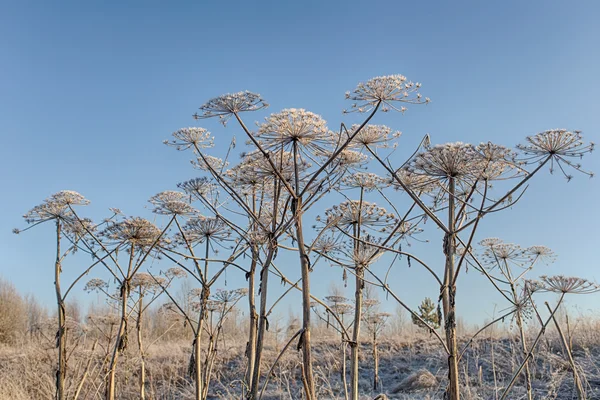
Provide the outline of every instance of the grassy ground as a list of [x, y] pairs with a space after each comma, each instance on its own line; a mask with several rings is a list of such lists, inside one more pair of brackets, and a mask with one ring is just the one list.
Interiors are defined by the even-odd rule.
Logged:
[[[379, 344], [380, 364], [380, 385], [376, 391], [373, 387], [373, 359], [370, 342], [362, 343], [360, 354], [360, 387], [365, 399], [372, 399], [382, 392], [390, 399], [442, 399], [446, 380], [445, 356], [442, 350], [432, 338], [420, 335], [412, 335], [408, 338], [389, 333]], [[53, 373], [56, 352], [49, 340], [38, 338], [8, 347], [0, 347], [0, 400], [53, 399], [54, 388]], [[468, 399], [493, 399], [500, 396], [522, 360], [519, 343], [515, 337], [492, 338], [477, 339], [461, 360], [463, 398]], [[150, 399], [193, 399], [194, 386], [187, 373], [190, 354], [190, 342], [180, 338], [159, 341], [151, 346], [146, 360], [148, 379], [146, 390]], [[573, 376], [559, 340], [549, 333], [540, 343], [531, 367], [534, 399], [575, 399]], [[106, 354], [106, 344], [99, 340], [94, 351], [90, 351], [95, 339], [83, 335], [77, 345], [71, 347], [67, 385], [72, 399], [85, 373], [86, 377], [81, 387], [79, 399], [103, 398], [103, 377], [102, 362]], [[245, 364], [244, 352], [245, 340], [242, 335], [227, 337], [219, 343], [218, 359], [210, 391], [211, 399], [241, 399]], [[344, 399], [341, 375], [342, 359], [340, 344], [333, 335], [315, 335], [315, 371], [320, 399]], [[588, 399], [600, 399], [600, 344], [596, 332], [586, 332], [573, 342], [575, 360], [584, 381]], [[301, 399], [300, 355], [293, 346], [274, 369], [263, 399]], [[118, 366], [118, 399], [139, 399], [138, 375], [140, 358], [134, 342], [130, 344]], [[263, 379], [286, 340], [270, 338], [264, 356]], [[524, 380], [520, 379], [508, 398], [519, 399], [525, 396]]]

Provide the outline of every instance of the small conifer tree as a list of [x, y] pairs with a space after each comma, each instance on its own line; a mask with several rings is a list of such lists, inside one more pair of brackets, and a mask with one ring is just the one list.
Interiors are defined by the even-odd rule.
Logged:
[[[426, 321], [430, 326], [436, 329], [440, 327], [440, 320], [438, 311], [436, 306], [432, 300], [428, 297], [423, 300], [421, 304], [418, 308], [418, 314], [422, 320]], [[412, 315], [412, 323], [420, 327], [427, 328], [415, 315]]]

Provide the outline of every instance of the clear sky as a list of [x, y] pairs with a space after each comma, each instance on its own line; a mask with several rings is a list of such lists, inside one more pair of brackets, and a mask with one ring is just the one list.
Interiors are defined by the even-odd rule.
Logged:
[[[50, 305], [52, 301], [52, 233], [50, 225], [18, 236], [11, 233], [13, 227], [25, 227], [21, 215], [49, 195], [63, 189], [77, 190], [93, 202], [86, 214], [100, 219], [109, 207], [119, 207], [129, 215], [148, 215], [147, 198], [195, 175], [187, 156], [161, 144], [177, 128], [197, 125], [191, 116], [203, 102], [222, 93], [245, 90], [261, 93], [271, 105], [269, 112], [297, 106], [321, 114], [334, 127], [350, 119], [340, 113], [348, 106], [343, 93], [373, 76], [399, 73], [423, 84], [422, 93], [433, 100], [428, 106], [410, 107], [406, 115], [390, 114], [378, 116], [376, 121], [402, 131], [408, 150], [427, 132], [434, 143], [461, 140], [471, 142], [492, 141], [512, 147], [528, 135], [552, 128], [580, 129], [591, 142], [600, 139], [600, 24], [600, 3], [593, 1], [476, 1], [430, 2], [416, 1], [182, 2], [1, 1], [0, 6], [0, 174], [3, 188], [0, 229], [0, 275], [13, 282], [21, 292], [33, 292]], [[599, 282], [598, 250], [600, 217], [598, 180], [579, 175], [570, 183], [545, 171], [533, 183], [522, 202], [504, 215], [488, 219], [478, 238], [497, 236], [523, 245], [544, 244], [556, 250], [559, 260], [544, 273], [579, 275]], [[465, 316], [474, 321], [486, 318], [489, 288], [478, 275], [469, 274], [462, 283], [467, 290], [461, 299]], [[414, 305], [426, 294], [435, 298], [436, 290], [421, 291], [426, 279], [412, 269], [398, 281], [398, 291]], [[215, 132], [219, 144], [226, 143], [236, 131], [233, 125], [225, 130], [213, 120], [201, 123]], [[329, 281], [342, 274], [326, 268], [319, 272], [315, 290], [324, 295]], [[571, 299], [585, 310], [600, 307], [599, 295]], [[597, 154], [593, 153], [582, 161], [586, 169], [600, 171]], [[261, 119], [267, 112], [248, 117], [250, 121]], [[440, 243], [432, 243], [430, 252], [438, 252]]]

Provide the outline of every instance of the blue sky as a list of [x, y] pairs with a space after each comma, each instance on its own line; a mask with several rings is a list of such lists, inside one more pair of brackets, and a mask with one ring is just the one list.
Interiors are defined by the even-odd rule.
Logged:
[[[348, 106], [343, 93], [373, 76], [400, 73], [423, 84], [422, 93], [433, 100], [428, 106], [410, 107], [406, 114], [380, 114], [375, 121], [402, 131], [407, 154], [426, 132], [435, 144], [450, 141], [492, 141], [512, 147], [528, 135], [552, 128], [582, 129], [587, 140], [598, 141], [600, 130], [597, 94], [600, 90], [600, 28], [597, 23], [600, 7], [595, 1], [417, 2], [382, 1], [373, 3], [344, 1], [262, 2], [177, 2], [59, 2], [0, 2], [0, 135], [0, 173], [4, 189], [0, 230], [0, 275], [13, 282], [22, 292], [33, 292], [45, 302], [52, 303], [52, 233], [49, 225], [16, 237], [10, 229], [24, 226], [21, 215], [52, 193], [64, 189], [78, 190], [93, 202], [86, 214], [100, 219], [109, 207], [119, 207], [130, 215], [148, 215], [147, 198], [197, 174], [188, 163], [189, 156], [165, 147], [161, 142], [180, 127], [197, 125], [191, 116], [204, 101], [223, 93], [249, 89], [262, 94], [271, 104], [268, 113], [291, 107], [302, 107], [322, 115], [334, 127], [353, 118], [340, 114]], [[546, 244], [559, 253], [558, 261], [544, 273], [578, 275], [600, 281], [597, 258], [599, 211], [595, 204], [600, 193], [597, 181], [578, 174], [571, 183], [546, 171], [533, 182], [523, 201], [507, 213], [489, 218], [479, 237], [496, 236], [525, 245]], [[465, 276], [462, 299], [465, 316], [475, 321], [485, 318], [488, 307], [478, 307], [482, 298], [491, 303], [488, 286], [477, 275]], [[399, 278], [398, 289], [414, 304], [421, 300], [426, 276], [413, 272]], [[228, 143], [233, 134], [241, 135], [232, 125], [225, 130], [215, 120], [201, 123], [215, 133], [218, 144]], [[329, 282], [342, 274], [323, 269], [314, 290], [323, 295]], [[571, 299], [585, 310], [598, 307], [600, 296]], [[593, 153], [582, 161], [586, 169], [600, 171], [597, 155]], [[247, 117], [250, 122], [263, 118], [267, 112]], [[422, 251], [438, 252], [437, 242]]]

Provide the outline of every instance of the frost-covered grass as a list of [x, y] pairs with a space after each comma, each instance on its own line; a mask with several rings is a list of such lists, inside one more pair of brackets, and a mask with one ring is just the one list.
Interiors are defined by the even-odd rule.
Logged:
[[[389, 399], [442, 399], [446, 382], [447, 360], [443, 351], [435, 340], [419, 332], [407, 334], [389, 333], [379, 342], [380, 370], [380, 387], [375, 391], [373, 387], [373, 361], [371, 345], [366, 337], [360, 347], [360, 390], [364, 399], [373, 399], [382, 394]], [[51, 342], [42, 336], [25, 340], [13, 346], [0, 348], [0, 399], [52, 399], [54, 392], [53, 370], [55, 350]], [[503, 334], [502, 337], [483, 336], [475, 340], [461, 361], [461, 385], [464, 399], [493, 399], [500, 395], [512, 377], [512, 371], [518, 368], [522, 356], [517, 336]], [[195, 385], [188, 373], [191, 350], [189, 341], [184, 338], [171, 338], [158, 341], [150, 350], [147, 359], [147, 399], [193, 399]], [[553, 332], [548, 332], [540, 343], [531, 367], [535, 399], [576, 399], [570, 366], [565, 357], [561, 343]], [[242, 332], [226, 336], [219, 344], [217, 361], [209, 399], [242, 399], [243, 380], [245, 368], [245, 340]], [[90, 349], [95, 341], [90, 335], [82, 338], [70, 357], [67, 384], [69, 398], [73, 398], [90, 361], [90, 367], [80, 391], [79, 399], [103, 398], [103, 374], [102, 367], [106, 343], [99, 340], [93, 353]], [[315, 337], [314, 350], [316, 363], [315, 368], [319, 399], [343, 399], [340, 344], [334, 334], [323, 328]], [[573, 338], [573, 352], [589, 398], [600, 398], [600, 333], [597, 328], [600, 324], [589, 322], [578, 327]], [[301, 375], [301, 357], [294, 344], [274, 369], [262, 399], [300, 399], [302, 390]], [[117, 385], [120, 400], [139, 398], [138, 378], [139, 358], [135, 346], [130, 345], [124, 354], [119, 369]], [[277, 341], [271, 335], [265, 349], [264, 377], [287, 340], [280, 334]], [[508, 398], [519, 399], [526, 395], [524, 380], [520, 379]]]

